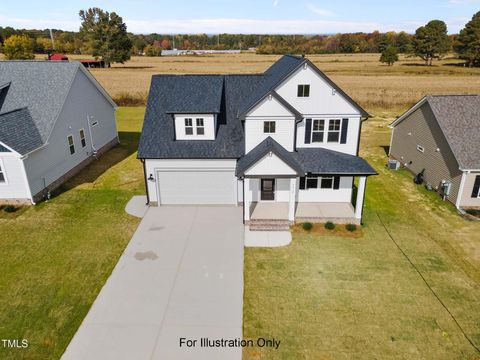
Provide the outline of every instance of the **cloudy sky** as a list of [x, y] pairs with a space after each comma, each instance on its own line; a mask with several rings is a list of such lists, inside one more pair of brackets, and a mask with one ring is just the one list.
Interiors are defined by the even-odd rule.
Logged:
[[370, 1], [348, 0], [327, 1], [319, 0], [178, 0], [171, 1], [123, 0], [82, 1], [58, 0], [41, 1], [33, 0], [11, 1], [2, 0], [0, 12], [0, 26], [10, 26], [18, 28], [57, 28], [67, 30], [78, 30], [80, 22], [78, 16], [78, 10], [90, 7], [99, 7], [105, 10], [117, 12], [125, 21], [129, 31], [136, 33], [242, 33], [325, 34], [341, 32], [402, 30], [412, 33], [418, 27], [433, 19], [439, 19], [446, 22], [450, 33], [457, 33], [476, 11], [480, 11], [480, 0], [376, 0]]

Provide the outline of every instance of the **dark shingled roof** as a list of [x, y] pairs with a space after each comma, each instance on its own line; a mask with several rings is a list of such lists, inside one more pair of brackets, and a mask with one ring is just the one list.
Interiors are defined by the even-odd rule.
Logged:
[[36, 126], [28, 108], [23, 108], [3, 113], [0, 113], [0, 142], [1, 142], [23, 155], [43, 145], [43, 142], [40, 134]]
[[335, 151], [323, 148], [298, 148], [292, 155], [303, 168], [304, 173], [327, 174], [335, 175], [339, 174], [348, 175], [376, 175], [377, 173], [368, 163], [367, 161], [360, 157]]
[[301, 176], [308, 173], [334, 175], [350, 175], [354, 176], [363, 175], [376, 175], [377, 173], [365, 160], [360, 157], [322, 148], [299, 148], [294, 152], [289, 152], [273, 139], [270, 136], [237, 161], [236, 176], [240, 177], [244, 175], [247, 170], [271, 151], [280, 158]]
[[426, 99], [443, 133], [461, 169], [480, 169], [480, 95], [438, 95], [436, 96], [427, 96]]
[[10, 150], [9, 150], [0, 144], [0, 152], [10, 152]]
[[304, 173], [303, 169], [299, 162], [293, 157], [293, 153], [289, 152], [282, 146], [272, 138], [269, 136], [244, 156], [238, 160], [236, 170], [236, 176], [243, 176], [246, 171], [266, 155], [270, 152], [274, 153], [276, 155], [297, 172], [298, 175], [303, 175]]
[[[153, 76], [150, 91], [143, 128], [139, 145], [138, 158], [240, 158], [244, 153], [244, 137], [242, 123], [236, 116], [240, 105], [248, 94], [255, 90], [262, 79], [262, 75], [171, 75], [167, 76]], [[166, 109], [173, 110], [178, 104], [178, 97], [188, 98], [197, 94], [203, 95], [206, 91], [214, 94], [216, 90], [208, 90], [207, 79], [212, 80], [220, 94], [214, 101], [209, 100], [201, 103], [206, 107], [193, 111], [191, 107], [196, 104], [187, 102], [180, 104], [185, 107], [176, 108], [174, 112], [181, 113], [190, 112], [199, 113], [220, 112], [217, 119], [216, 139], [203, 141], [187, 140], [175, 140], [173, 114], [167, 113]], [[171, 86], [179, 78], [187, 88], [175, 87], [173, 92]], [[211, 111], [206, 111], [208, 106]], [[205, 85], [207, 89], [200, 87]]]

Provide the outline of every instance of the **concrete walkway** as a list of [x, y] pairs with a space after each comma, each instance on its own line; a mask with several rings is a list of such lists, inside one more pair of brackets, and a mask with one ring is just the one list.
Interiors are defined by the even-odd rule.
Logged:
[[245, 226], [245, 234], [244, 243], [245, 247], [277, 247], [286, 246], [290, 244], [292, 240], [292, 236], [290, 231], [250, 231], [248, 226]]
[[[243, 240], [242, 207], [180, 207], [153, 207], [148, 209], [140, 225], [118, 263], [64, 354], [62, 359], [116, 359], [241, 359], [241, 348], [199, 348], [200, 337], [214, 339], [233, 339], [242, 337], [243, 269]], [[189, 348], [180, 345], [180, 338], [197, 340], [197, 346]]]
[[138, 195], [140, 196], [133, 196], [132, 198], [127, 204], [125, 208], [125, 212], [131, 215], [136, 217], [143, 218], [148, 210], [148, 206], [146, 205], [147, 199], [147, 197], [142, 195]]

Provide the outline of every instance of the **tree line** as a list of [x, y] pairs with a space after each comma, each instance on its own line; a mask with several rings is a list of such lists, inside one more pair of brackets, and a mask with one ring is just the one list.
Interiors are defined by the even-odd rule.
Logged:
[[0, 27], [0, 51], [4, 52], [7, 58], [33, 58], [33, 53], [46, 54], [52, 52], [88, 54], [106, 61], [123, 63], [133, 55], [160, 56], [162, 50], [176, 49], [189, 50], [203, 49], [224, 50], [237, 49], [244, 50], [253, 48], [258, 54], [283, 54], [287, 53], [320, 54], [351, 53], [382, 53], [380, 61], [390, 65], [398, 60], [398, 53], [410, 54], [422, 58], [426, 65], [431, 65], [434, 59], [439, 59], [453, 51], [470, 66], [480, 66], [480, 12], [476, 13], [457, 35], [448, 35], [445, 21], [433, 20], [417, 29], [413, 35], [403, 32], [392, 32], [350, 33], [326, 35], [264, 35], [230, 34], [209, 35], [205, 34], [184, 34], [174, 35], [153, 33], [147, 35], [129, 33], [123, 19], [114, 12], [107, 12], [97, 8], [79, 11], [81, 26], [78, 32], [66, 31], [52, 29], [53, 43], [50, 37], [50, 30], [22, 30], [9, 27]]

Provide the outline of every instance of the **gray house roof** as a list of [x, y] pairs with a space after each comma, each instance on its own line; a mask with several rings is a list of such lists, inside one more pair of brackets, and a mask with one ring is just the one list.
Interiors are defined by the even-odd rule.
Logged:
[[480, 95], [431, 95], [425, 97], [391, 124], [392, 128], [406, 118], [415, 110], [420, 106], [426, 103], [431, 109], [459, 165], [460, 169], [469, 170], [473, 170], [480, 169]]
[[9, 150], [0, 144], [0, 152], [10, 152], [10, 150]]
[[43, 141], [28, 108], [24, 107], [19, 109], [13, 110], [8, 112], [0, 113], [0, 141], [12, 148], [20, 154], [25, 154], [43, 145]]
[[[306, 62], [313, 68], [334, 88], [356, 107], [364, 117], [369, 115], [307, 59], [299, 56], [285, 55], [272, 65], [264, 74], [244, 75], [156, 75], [152, 77], [147, 107], [138, 152], [138, 158], [241, 158], [244, 154], [244, 133], [240, 118], [267, 95], [272, 94], [298, 118], [302, 116], [297, 111], [274, 91], [274, 87]], [[218, 114], [216, 134], [215, 140], [207, 141], [181, 140], [175, 140], [173, 113], [210, 113]]]

